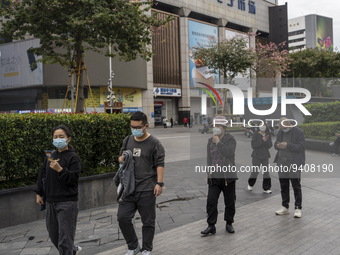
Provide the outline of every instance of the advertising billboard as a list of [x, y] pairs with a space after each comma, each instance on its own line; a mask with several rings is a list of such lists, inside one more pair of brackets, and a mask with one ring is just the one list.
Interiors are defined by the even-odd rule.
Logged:
[[30, 51], [31, 48], [39, 47], [40, 43], [39, 39], [33, 39], [1, 45], [0, 46], [0, 89], [7, 89], [27, 87], [41, 85], [43, 85], [43, 66], [41, 62], [38, 62], [39, 57]]
[[316, 39], [316, 46], [321, 49], [333, 51], [333, 28], [332, 19], [327, 17], [317, 16], [317, 21], [316, 19], [317, 24]]
[[[209, 25], [199, 22], [189, 20], [188, 24], [189, 34], [189, 47], [191, 52], [194, 47], [209, 45], [210, 42], [218, 40], [218, 27], [216, 26]], [[209, 68], [202, 63], [199, 59], [194, 59], [190, 56], [189, 64], [190, 86], [194, 88], [197, 84], [197, 82], [201, 82], [212, 86], [216, 83], [218, 83], [219, 78], [219, 74], [214, 74], [209, 72]]]

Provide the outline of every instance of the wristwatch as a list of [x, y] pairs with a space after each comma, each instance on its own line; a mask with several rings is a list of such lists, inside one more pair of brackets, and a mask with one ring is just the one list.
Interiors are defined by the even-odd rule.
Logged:
[[158, 186], [162, 187], [164, 186], [164, 182], [156, 182], [156, 185], [160, 185]]

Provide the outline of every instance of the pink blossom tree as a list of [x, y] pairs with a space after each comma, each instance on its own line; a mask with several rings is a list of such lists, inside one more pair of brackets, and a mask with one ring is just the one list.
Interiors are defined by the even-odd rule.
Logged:
[[256, 80], [255, 91], [255, 96], [258, 96], [260, 88], [263, 90], [268, 90], [277, 85], [276, 80], [282, 75], [289, 70], [290, 60], [288, 54], [288, 50], [284, 49], [285, 42], [278, 44], [271, 42], [266, 44], [266, 43], [257, 42], [255, 50], [256, 54], [256, 59], [253, 66], [252, 70], [254, 71], [251, 76]]

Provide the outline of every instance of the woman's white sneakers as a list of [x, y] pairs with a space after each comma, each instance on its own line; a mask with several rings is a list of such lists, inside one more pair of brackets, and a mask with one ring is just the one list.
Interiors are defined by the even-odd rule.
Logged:
[[281, 208], [279, 210], [275, 211], [276, 215], [288, 215], [290, 213], [288, 208], [287, 208], [283, 206], [281, 206]]
[[79, 246], [76, 246], [76, 251], [75, 255], [79, 255], [82, 250], [83, 249]]
[[[288, 215], [290, 213], [288, 208], [284, 207], [283, 205], [280, 209], [275, 212], [277, 216], [278, 215]], [[294, 218], [300, 218], [302, 217], [302, 213], [301, 209], [295, 209], [294, 216]]]
[[301, 209], [295, 209], [294, 216], [294, 218], [301, 218], [302, 216], [302, 214]]

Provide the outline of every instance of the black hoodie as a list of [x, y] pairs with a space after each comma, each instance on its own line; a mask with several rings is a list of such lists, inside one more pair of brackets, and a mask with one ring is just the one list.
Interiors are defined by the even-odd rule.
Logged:
[[55, 159], [59, 159], [58, 162], [63, 169], [60, 173], [49, 167], [49, 162], [46, 158], [45, 160], [38, 177], [37, 186], [35, 192], [41, 196], [44, 196], [47, 202], [53, 202], [78, 201], [78, 181], [81, 169], [81, 161], [78, 155], [77, 155], [73, 150], [69, 149], [61, 152], [54, 151], [51, 157]]

